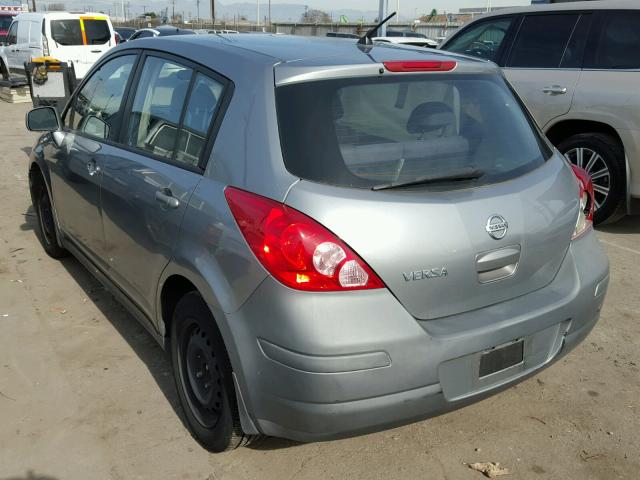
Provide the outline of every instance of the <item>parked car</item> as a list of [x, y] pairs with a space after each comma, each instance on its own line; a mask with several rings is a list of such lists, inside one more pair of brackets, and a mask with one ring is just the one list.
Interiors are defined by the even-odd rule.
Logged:
[[596, 196], [595, 224], [615, 220], [626, 213], [640, 213], [640, 98], [636, 94], [640, 78], [640, 5], [635, 1], [614, 0], [605, 2], [580, 2], [536, 6], [498, 11], [481, 17], [462, 28], [443, 43], [441, 49], [471, 55], [493, 61], [502, 67], [507, 78], [521, 96], [542, 129], [557, 148], [572, 162], [586, 169], [593, 179]]
[[221, 30], [208, 30], [208, 33], [211, 34], [236, 34], [240, 33], [236, 30], [223, 29]]
[[25, 76], [24, 64], [30, 62], [32, 58], [51, 57], [62, 62], [73, 63], [77, 79], [82, 79], [94, 63], [108, 50], [116, 45], [115, 32], [108, 16], [97, 13], [48, 12], [50, 13], [22, 13], [15, 18], [10, 27], [5, 46], [0, 49], [0, 69], [5, 80], [24, 80]]
[[29, 178], [39, 237], [46, 252], [56, 259], [71, 252], [113, 292], [171, 355], [178, 394], [194, 438], [213, 452], [233, 448], [260, 433], [308, 442], [354, 435], [415, 421], [479, 400], [548, 366], [581, 342], [597, 322], [608, 284], [608, 262], [591, 227], [593, 193], [587, 176], [554, 151], [492, 63], [441, 52], [287, 36], [246, 34], [233, 40], [195, 35], [128, 42], [103, 58], [77, 90], [60, 119], [52, 108], [32, 110], [26, 121], [31, 130], [45, 132], [31, 154]]
[[164, 25], [153, 28], [147, 28], [138, 30], [128, 39], [131, 41], [144, 38], [161, 37], [167, 36], [186, 35], [190, 35], [195, 34], [194, 30], [175, 27], [168, 25]]
[[8, 33], [9, 28], [15, 16], [19, 15], [19, 14], [24, 12], [28, 12], [28, 5], [23, 4], [21, 5], [12, 4], [10, 5], [4, 5], [0, 4], [0, 44], [2, 44], [6, 41], [6, 37]]
[[424, 36], [415, 37], [403, 36], [387, 36], [383, 37], [374, 37], [371, 39], [375, 42], [390, 43], [411, 46], [423, 47], [428, 48], [435, 48], [438, 46], [438, 42], [434, 40], [428, 38]]
[[136, 31], [136, 29], [131, 27], [115, 27], [116, 34], [119, 36], [119, 43], [123, 43], [127, 42], [130, 38]]
[[360, 37], [357, 35], [352, 33], [338, 32], [327, 32], [325, 37], [336, 38], [359, 39]]

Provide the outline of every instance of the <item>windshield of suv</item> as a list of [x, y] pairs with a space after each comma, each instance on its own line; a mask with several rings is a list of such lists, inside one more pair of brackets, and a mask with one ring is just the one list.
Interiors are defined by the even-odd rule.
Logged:
[[532, 122], [503, 80], [495, 75], [426, 74], [422, 75], [390, 75], [384, 78], [378, 77], [336, 79], [280, 86], [275, 90], [281, 141], [286, 168], [293, 174], [303, 179], [340, 186], [371, 188], [387, 183], [410, 183], [425, 177], [444, 176], [463, 170], [482, 171], [482, 177], [473, 180], [475, 185], [498, 182], [519, 176], [540, 166], [551, 154]]

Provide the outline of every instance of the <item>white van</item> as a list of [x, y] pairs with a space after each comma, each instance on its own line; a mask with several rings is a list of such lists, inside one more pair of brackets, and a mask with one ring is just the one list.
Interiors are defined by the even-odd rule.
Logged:
[[60, 61], [73, 63], [77, 79], [81, 79], [98, 59], [108, 50], [117, 44], [114, 29], [108, 16], [97, 13], [83, 13], [52, 12], [48, 13], [24, 13], [16, 16], [11, 25], [4, 45], [0, 50], [0, 70], [5, 80], [12, 80], [25, 77], [24, 64], [34, 58], [51, 57]]

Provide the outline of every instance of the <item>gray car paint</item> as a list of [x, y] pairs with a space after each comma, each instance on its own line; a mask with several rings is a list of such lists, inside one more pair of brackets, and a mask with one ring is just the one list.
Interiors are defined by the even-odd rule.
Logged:
[[[558, 154], [534, 172], [501, 184], [442, 193], [438, 198], [428, 192], [375, 192], [326, 186], [300, 180], [285, 170], [280, 146], [274, 95], [274, 76], [283, 82], [335, 66], [381, 66], [381, 60], [412, 59], [454, 59], [461, 70], [495, 72], [495, 67], [477, 61], [431, 51], [376, 46], [364, 52], [347, 42], [263, 36], [235, 36], [231, 38], [204, 36], [141, 40], [120, 46], [114, 53], [129, 49], [158, 49], [201, 63], [233, 81], [235, 90], [205, 171], [201, 175], [103, 144], [98, 148], [68, 133], [44, 134], [32, 154], [32, 161], [50, 178], [61, 241], [111, 289], [162, 344], [167, 331], [161, 303], [165, 285], [173, 278], [189, 279], [208, 303], [225, 341], [234, 372], [243, 430], [307, 441], [329, 439], [371, 431], [424, 418], [465, 405], [520, 380], [560, 358], [585, 337], [597, 321], [608, 283], [608, 262], [592, 230], [570, 242], [577, 215], [577, 185], [568, 166]], [[267, 273], [247, 246], [225, 201], [224, 188], [230, 184], [297, 207], [341, 235], [381, 276], [390, 289], [343, 292], [301, 292], [284, 287]], [[533, 361], [479, 385], [476, 373], [467, 367], [484, 351], [524, 337]], [[475, 254], [521, 243], [523, 263], [513, 278], [483, 287], [476, 281]], [[403, 285], [403, 269], [449, 266], [449, 277], [420, 285]], [[484, 231], [487, 218], [495, 213], [509, 218], [511, 233], [497, 242]], [[154, 191], [167, 187], [180, 199], [180, 209], [166, 213], [153, 202]], [[100, 151], [100, 175], [87, 178], [84, 157], [70, 153], [82, 143], [83, 153]], [[348, 67], [337, 75], [350, 75]]]

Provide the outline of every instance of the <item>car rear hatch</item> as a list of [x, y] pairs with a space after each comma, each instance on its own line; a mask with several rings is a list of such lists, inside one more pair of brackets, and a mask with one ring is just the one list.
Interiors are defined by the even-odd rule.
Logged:
[[[554, 155], [501, 77], [494, 73], [466, 73], [454, 63], [422, 64], [432, 72], [416, 71], [416, 65], [387, 64], [383, 76], [346, 76], [322, 80], [283, 82], [275, 88], [283, 154], [287, 170], [302, 179], [290, 191], [284, 203], [307, 214], [335, 233], [366, 261], [409, 312], [418, 319], [433, 319], [481, 308], [540, 289], [553, 280], [568, 249], [576, 223], [578, 207], [578, 190], [575, 178], [563, 158]], [[389, 70], [415, 72], [390, 74]]]
[[115, 45], [115, 38], [113, 29], [107, 17], [101, 16], [81, 16], [77, 18], [52, 19], [50, 23], [51, 32], [49, 45], [51, 56], [60, 60], [73, 62], [77, 78], [83, 78], [96, 61], [107, 51]]

